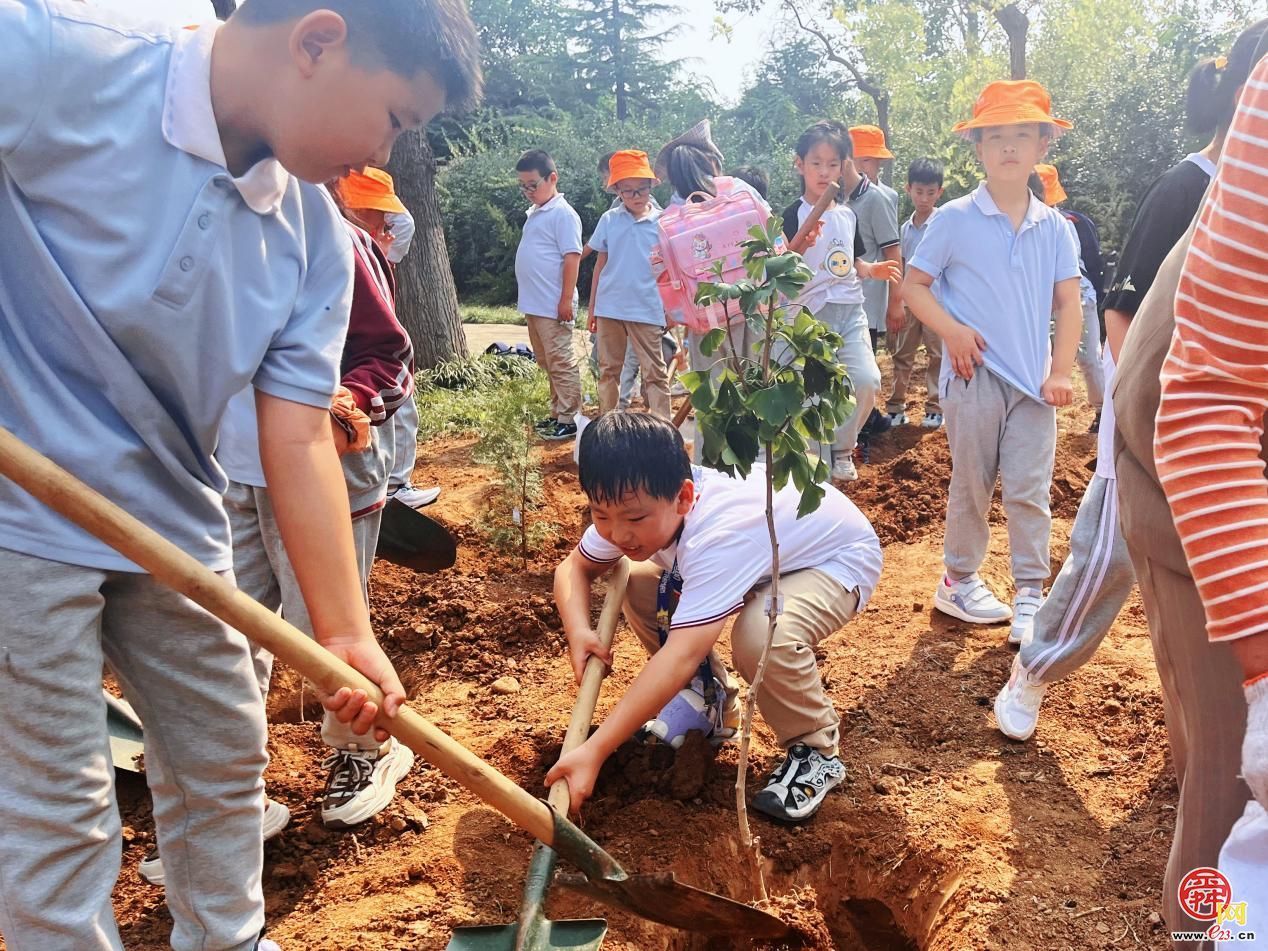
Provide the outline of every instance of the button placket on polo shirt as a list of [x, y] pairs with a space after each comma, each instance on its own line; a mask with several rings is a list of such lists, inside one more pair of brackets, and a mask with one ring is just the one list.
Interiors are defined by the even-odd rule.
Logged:
[[208, 180], [201, 189], [176, 240], [155, 292], [156, 298], [172, 306], [182, 306], [188, 302], [205, 273], [205, 264], [210, 258], [217, 231], [216, 222], [224, 213], [227, 204], [232, 200], [233, 183], [226, 174], [217, 174]]

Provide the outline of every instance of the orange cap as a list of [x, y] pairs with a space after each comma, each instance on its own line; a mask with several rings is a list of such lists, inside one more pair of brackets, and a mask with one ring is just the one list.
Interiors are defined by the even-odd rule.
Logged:
[[658, 181], [648, 161], [648, 156], [646, 152], [639, 150], [621, 150], [612, 154], [609, 163], [609, 170], [608, 187], [612, 187], [618, 182], [625, 179], [646, 179]]
[[1067, 200], [1067, 195], [1061, 183], [1056, 167], [1050, 164], [1039, 164], [1034, 167], [1034, 171], [1039, 175], [1044, 187], [1044, 200], [1046, 205], [1053, 206]]
[[887, 148], [883, 131], [879, 127], [872, 125], [861, 125], [848, 128], [855, 157], [866, 158], [889, 159], [895, 158], [893, 153]]
[[1068, 120], [1054, 118], [1050, 113], [1051, 107], [1050, 96], [1041, 84], [1030, 80], [992, 82], [985, 87], [973, 106], [973, 118], [956, 123], [953, 127], [954, 132], [967, 138], [972, 130], [995, 126], [1034, 123], [1048, 124], [1053, 128], [1053, 139], [1074, 127]]
[[353, 210], [376, 210], [388, 213], [404, 213], [406, 209], [394, 192], [393, 178], [386, 172], [372, 167], [366, 169], [364, 173], [353, 170], [346, 176], [338, 180], [337, 187], [341, 199], [347, 208]]

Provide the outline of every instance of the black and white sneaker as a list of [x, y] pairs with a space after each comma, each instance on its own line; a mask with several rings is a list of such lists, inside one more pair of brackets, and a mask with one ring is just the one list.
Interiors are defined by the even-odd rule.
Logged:
[[574, 423], [570, 423], [559, 421], [552, 427], [537, 430], [538, 435], [542, 438], [549, 441], [560, 441], [573, 438], [577, 435], [578, 428]]
[[787, 752], [785, 760], [768, 778], [764, 787], [753, 799], [753, 808], [778, 821], [794, 823], [806, 820], [817, 812], [829, 791], [844, 780], [846, 773], [845, 767], [839, 757], [826, 757], [806, 744], [795, 744]]
[[323, 760], [322, 766], [329, 771], [321, 811], [322, 822], [328, 828], [343, 829], [365, 822], [388, 806], [395, 795], [397, 782], [407, 774], [414, 762], [414, 753], [393, 738], [383, 751], [334, 750]]
[[557, 418], [552, 417], [539, 420], [535, 423], [533, 428], [538, 431], [550, 430], [555, 428], [559, 424]]

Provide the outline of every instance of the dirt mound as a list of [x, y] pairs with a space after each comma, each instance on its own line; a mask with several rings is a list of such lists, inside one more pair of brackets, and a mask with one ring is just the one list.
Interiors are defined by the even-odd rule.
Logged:
[[[1012, 663], [1000, 629], [964, 626], [929, 611], [928, 593], [937, 577], [949, 463], [942, 432], [903, 427], [873, 442], [871, 460], [849, 492], [873, 520], [885, 545], [886, 571], [868, 609], [816, 651], [826, 688], [841, 719], [841, 753], [848, 776], [810, 823], [788, 828], [750, 817], [762, 841], [771, 910], [795, 926], [802, 951], [961, 951], [965, 949], [1166, 948], [1159, 893], [1177, 798], [1141, 603], [1133, 598], [1092, 663], [1047, 693], [1038, 731], [1026, 745], [1008, 742], [995, 729], [989, 708]], [[376, 630], [406, 679], [413, 707], [535, 795], [559, 749], [575, 691], [550, 593], [553, 567], [580, 534], [587, 515], [566, 445], [544, 447], [546, 497], [539, 511], [559, 532], [529, 563], [489, 549], [475, 526], [486, 502], [489, 473], [469, 461], [474, 440], [446, 437], [423, 447], [415, 481], [445, 489], [433, 512], [463, 537], [457, 566], [429, 577], [379, 563], [370, 594]], [[292, 810], [292, 825], [264, 848], [268, 934], [286, 948], [441, 951], [458, 925], [513, 920], [532, 846], [529, 838], [422, 760], [398, 785], [398, 797], [381, 816], [350, 832], [325, 831], [318, 820], [326, 754], [315, 723], [280, 722], [298, 719], [298, 679], [279, 669], [271, 691], [285, 715], [272, 714], [268, 791]], [[583, 817], [584, 830], [632, 872], [673, 872], [683, 881], [746, 902], [755, 898], [750, 866], [737, 840], [734, 800], [737, 752], [693, 738], [679, 751], [627, 743], [605, 764]], [[132, 871], [154, 843], [148, 796], [140, 779], [123, 775], [117, 784], [126, 848], [114, 902], [127, 947], [143, 951], [165, 948], [171, 924], [161, 890], [140, 882]], [[551, 918], [606, 916], [608, 951], [732, 951], [752, 944], [671, 931], [552, 888], [548, 908]], [[1053, 488], [1054, 539], [1065, 536], [1096, 446], [1084, 432], [1092, 414], [1082, 407], [1063, 411]], [[595, 722], [607, 715], [643, 664], [644, 652], [629, 633], [621, 630]], [[754, 732], [750, 793], [783, 754], [760, 720]], [[996, 522], [985, 577], [1001, 585], [1007, 578], [1006, 535]], [[305, 698], [310, 720], [319, 714], [310, 691]]]

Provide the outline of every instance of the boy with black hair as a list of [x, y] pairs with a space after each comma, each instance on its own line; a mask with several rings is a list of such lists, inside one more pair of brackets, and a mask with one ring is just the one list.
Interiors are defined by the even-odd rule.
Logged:
[[[907, 391], [918, 347], [923, 342], [927, 355], [925, 412], [921, 424], [925, 428], [939, 428], [944, 421], [937, 392], [942, 360], [942, 343], [935, 333], [907, 312], [907, 321], [893, 343], [893, 388], [885, 408], [891, 425], [907, 424], [906, 403]], [[942, 163], [933, 158], [918, 158], [908, 166], [906, 192], [914, 207], [913, 213], [900, 230], [903, 263], [912, 261], [943, 192], [944, 171]], [[896, 289], [893, 294], [901, 297]]]
[[[591, 795], [598, 771], [609, 755], [640, 729], [677, 748], [691, 729], [718, 741], [732, 734], [739, 720], [738, 689], [713, 650], [729, 616], [737, 615], [731, 634], [733, 659], [739, 672], [751, 681], [766, 638], [771, 553], [765, 515], [765, 480], [760, 466], [745, 480], [691, 465], [679, 431], [668, 422], [647, 414], [607, 413], [585, 429], [580, 440], [579, 475], [594, 518], [577, 547], [555, 571], [555, 597], [568, 639], [570, 662], [579, 681], [590, 654], [612, 663], [590, 626], [590, 586], [623, 556], [633, 561], [624, 604], [625, 617], [652, 657], [609, 716], [585, 744], [560, 759], [547, 776], [548, 783], [567, 777], [574, 811]], [[793, 823], [811, 817], [845, 772], [838, 755], [839, 718], [825, 692], [815, 659], [815, 648], [863, 609], [879, 578], [882, 562], [880, 543], [864, 515], [830, 484], [818, 510], [798, 519], [799, 492], [791, 484], [775, 493], [775, 522], [780, 544], [782, 608], [757, 705], [787, 755], [752, 801], [754, 808], [776, 819]]]
[[747, 165], [741, 165], [727, 172], [728, 176], [739, 179], [754, 189], [764, 200], [768, 198], [769, 184], [769, 175], [765, 170], [757, 166]]
[[562, 440], [575, 437], [577, 428], [573, 418], [582, 411], [582, 393], [573, 338], [574, 320], [577, 301], [577, 279], [582, 249], [580, 217], [557, 188], [558, 174], [553, 158], [543, 150], [535, 149], [525, 151], [515, 165], [521, 193], [531, 202], [515, 259], [519, 311], [524, 314], [536, 360], [548, 377], [551, 399], [551, 417], [538, 424], [537, 431], [546, 440]]
[[[1008, 643], [1020, 643], [1030, 630], [1050, 568], [1050, 488], [1056, 441], [1055, 407], [1069, 405], [1072, 397], [1071, 373], [1082, 325], [1077, 244], [1066, 220], [1030, 192], [1027, 179], [1055, 137], [1073, 126], [1050, 115], [1051, 101], [1041, 84], [1025, 80], [990, 82], [976, 101], [972, 118], [959, 123], [952, 130], [973, 142], [986, 177], [974, 192], [941, 206], [908, 267], [902, 295], [913, 314], [943, 340], [944, 356], [940, 384], [952, 462], [944, 548], [945, 573], [935, 591], [934, 608], [968, 623], [991, 624], [1012, 620]], [[990, 541], [988, 515], [996, 479], [1001, 482], [1016, 593], [1012, 609], [1000, 602], [978, 574]], [[1056, 310], [1055, 341], [1050, 343], [1049, 326]]]
[[[481, 83], [474, 24], [457, 0], [250, 0], [226, 22], [189, 29], [138, 25], [126, 16], [73, 0], [0, 0], [0, 387], [0, 424], [150, 525], [214, 571], [232, 569], [224, 474], [212, 458], [228, 399], [252, 383], [256, 388], [261, 455], [281, 531], [320, 642], [382, 687], [389, 717], [404, 700], [404, 690], [373, 635], [354, 554], [348, 497], [332, 434], [331, 401], [338, 385], [352, 286], [351, 242], [334, 206], [315, 184], [387, 159], [398, 133], [477, 97]], [[0, 758], [0, 868], [5, 869], [0, 927], [10, 948], [118, 949], [121, 945], [110, 899], [121, 855], [100, 680], [104, 658], [146, 725], [146, 768], [168, 880], [173, 949], [263, 949], [262, 848], [266, 722], [246, 639], [10, 484], [0, 480], [0, 639], [6, 660], [0, 675]], [[325, 700], [340, 722], [364, 733], [381, 711], [346, 687]]]

